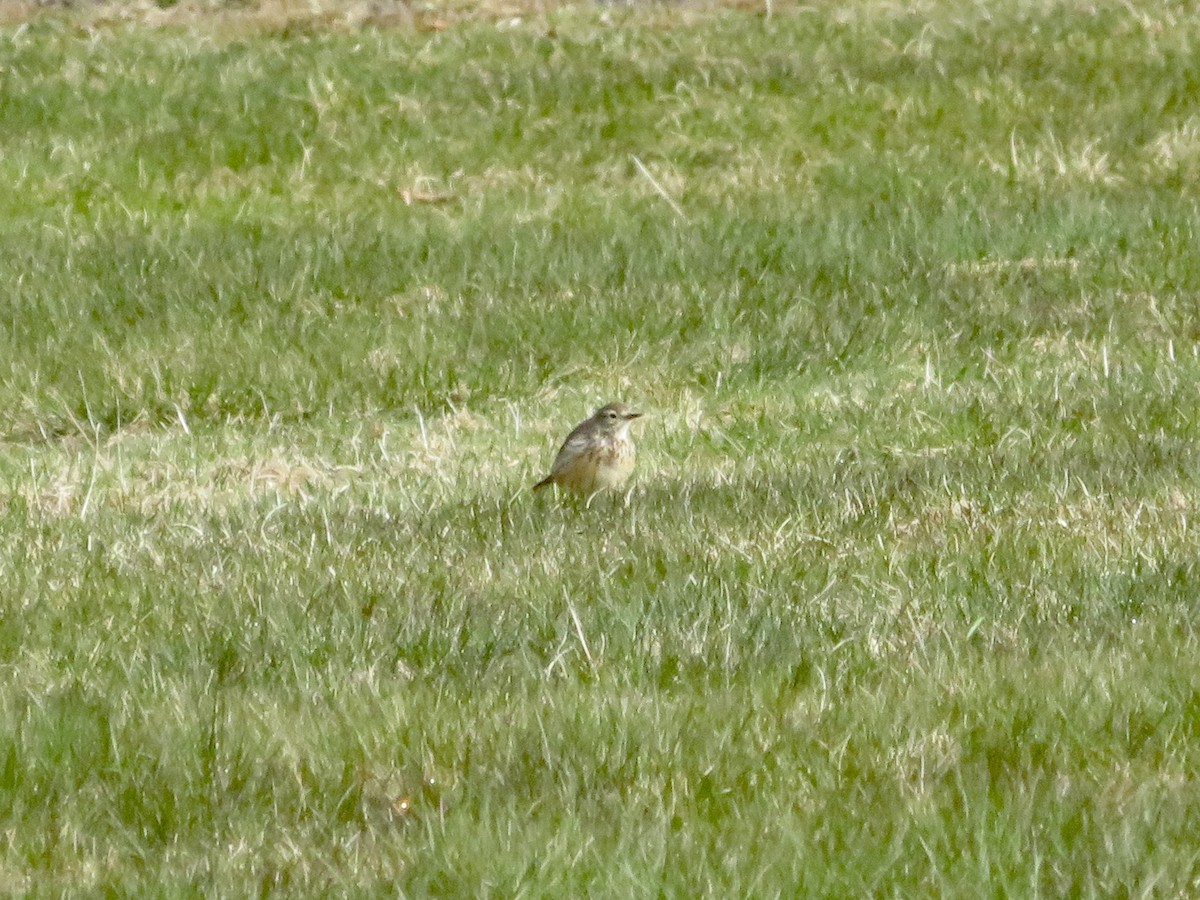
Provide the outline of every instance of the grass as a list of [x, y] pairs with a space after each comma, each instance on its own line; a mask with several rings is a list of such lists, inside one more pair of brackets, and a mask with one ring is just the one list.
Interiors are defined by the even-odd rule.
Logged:
[[[1197, 668], [1200, 322], [1195, 189], [1200, 179], [1200, 18], [1162, 5], [855, 3], [751, 10], [699, 7], [425, 10], [386, 21], [255, 8], [9, 12], [0, 42], [0, 402], [0, 891], [19, 895], [316, 896], [1192, 896], [1200, 883], [1200, 672]], [[529, 493], [567, 428], [596, 405], [618, 397], [648, 411], [632, 501], [582, 506]]]

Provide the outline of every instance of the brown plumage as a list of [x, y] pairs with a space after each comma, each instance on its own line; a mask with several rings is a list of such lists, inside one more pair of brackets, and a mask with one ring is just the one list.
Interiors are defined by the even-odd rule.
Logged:
[[576, 426], [565, 440], [554, 461], [549, 475], [534, 486], [534, 491], [554, 484], [589, 497], [602, 490], [619, 488], [630, 476], [635, 465], [636, 451], [630, 433], [630, 425], [643, 414], [632, 410], [623, 403], [612, 403], [598, 409], [593, 416]]

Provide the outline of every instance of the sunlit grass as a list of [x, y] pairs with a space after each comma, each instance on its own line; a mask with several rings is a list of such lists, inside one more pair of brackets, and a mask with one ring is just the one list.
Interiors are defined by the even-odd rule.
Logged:
[[[1150, 4], [1088, 10], [1050, 3], [945, 3], [811, 7], [314, 9], [109, 6], [56, 13], [9, 9], [0, 41], [0, 381], [0, 667], [0, 893], [731, 896], [1190, 896], [1200, 879], [1196, 638], [1200, 266], [1195, 255], [1198, 19]], [[529, 492], [572, 423], [613, 398], [645, 409], [633, 496], [581, 505]]]

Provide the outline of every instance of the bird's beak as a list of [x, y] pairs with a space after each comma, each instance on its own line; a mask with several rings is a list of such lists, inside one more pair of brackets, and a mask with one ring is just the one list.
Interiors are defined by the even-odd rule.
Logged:
[[643, 416], [643, 413], [638, 411], [631, 411], [626, 413], [626, 418], [630, 419], [630, 420], [639, 418]]

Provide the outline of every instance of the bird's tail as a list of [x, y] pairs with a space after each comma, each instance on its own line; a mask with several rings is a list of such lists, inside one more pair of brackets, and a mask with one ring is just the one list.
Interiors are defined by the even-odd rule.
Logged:
[[553, 476], [548, 476], [533, 486], [532, 490], [536, 491], [550, 486], [553, 482]]

